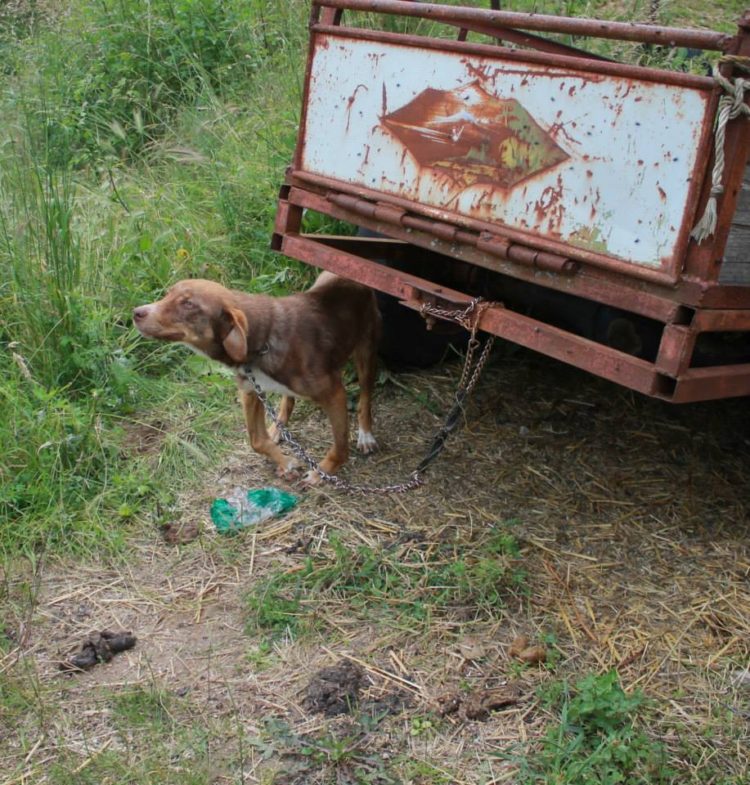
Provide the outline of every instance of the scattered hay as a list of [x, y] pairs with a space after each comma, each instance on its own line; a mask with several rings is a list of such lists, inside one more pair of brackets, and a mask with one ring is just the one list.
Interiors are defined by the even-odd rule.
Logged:
[[[207, 528], [193, 544], [176, 546], [165, 543], [156, 528], [145, 527], [126, 560], [112, 565], [46, 564], [31, 622], [19, 606], [2, 614], [9, 639], [24, 642], [0, 657], [0, 671], [10, 672], [18, 661], [33, 662], [45, 689], [56, 738], [32, 750], [38, 731], [29, 725], [23, 750], [0, 743], [11, 770], [30, 770], [41, 784], [51, 755], [118, 746], [118, 733], [104, 696], [129, 685], [159, 684], [211, 728], [221, 720], [224, 748], [243, 749], [246, 782], [261, 781], [300, 739], [334, 739], [357, 760], [391, 766], [403, 778], [429, 766], [452, 783], [512, 781], [514, 764], [493, 754], [524, 747], [540, 737], [551, 715], [534, 695], [541, 685], [617, 668], [625, 691], [641, 688], [655, 705], [648, 733], [665, 743], [683, 780], [706, 768], [738, 777], [750, 767], [746, 714], [750, 708], [746, 674], [750, 655], [750, 557], [748, 550], [750, 414], [745, 400], [670, 407], [523, 351], [495, 356], [466, 412], [466, 423], [430, 470], [428, 484], [407, 496], [348, 496], [323, 487], [307, 493], [297, 509], [226, 541]], [[482, 559], [498, 523], [519, 543], [518, 565], [525, 571], [524, 591], [508, 594], [484, 616], [471, 603], [455, 605], [417, 622], [405, 610], [404, 598], [366, 623], [335, 593], [301, 607], [313, 625], [303, 637], [247, 635], [245, 595], [262, 579], [331, 560], [331, 537], [352, 550], [365, 546], [403, 563]], [[374, 422], [382, 451], [371, 458], [353, 455], [343, 474], [356, 481], [383, 484], [409, 475], [439, 424], [460, 371], [457, 364], [402, 376], [377, 391]], [[174, 523], [205, 525], [210, 500], [234, 486], [267, 486], [273, 469], [243, 445], [239, 420], [236, 452], [182, 500]], [[139, 646], [61, 686], [55, 662], [96, 624], [134, 630]], [[312, 677], [344, 660], [357, 674], [359, 710], [352, 716], [326, 718], [304, 698]], [[303, 406], [291, 423], [303, 442], [321, 453], [328, 445], [328, 426], [322, 414]], [[362, 738], [350, 729], [364, 708], [383, 706]], [[517, 655], [534, 645], [545, 649], [541, 664], [525, 665]], [[486, 711], [465, 711], [473, 693]], [[522, 701], [502, 703], [509, 684]], [[85, 730], [74, 708], [87, 705]], [[315, 783], [307, 757], [303, 776]], [[103, 697], [95, 710], [90, 707], [92, 693]]]

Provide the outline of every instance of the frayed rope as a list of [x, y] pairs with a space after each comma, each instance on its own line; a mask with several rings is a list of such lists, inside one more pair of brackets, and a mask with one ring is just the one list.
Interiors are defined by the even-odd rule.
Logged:
[[714, 68], [714, 79], [727, 93], [720, 98], [716, 117], [714, 166], [712, 172], [712, 185], [704, 213], [691, 232], [691, 236], [697, 243], [701, 243], [715, 232], [718, 216], [717, 200], [724, 190], [722, 183], [725, 160], [724, 148], [727, 122], [741, 115], [750, 116], [750, 108], [745, 103], [745, 91], [750, 90], [750, 81], [739, 77], [732, 82], [720, 73], [719, 66], [724, 62], [730, 61], [748, 71], [747, 65], [738, 58], [729, 56], [721, 58]]

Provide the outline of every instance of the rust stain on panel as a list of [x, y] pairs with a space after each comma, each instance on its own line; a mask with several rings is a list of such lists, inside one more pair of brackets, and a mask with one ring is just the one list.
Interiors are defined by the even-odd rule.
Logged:
[[366, 85], [359, 83], [356, 87], [352, 93], [347, 99], [346, 118], [346, 128], [347, 132], [349, 129], [351, 117], [351, 112], [358, 93], [360, 89], [367, 91], [368, 89]]
[[553, 234], [557, 234], [559, 230], [559, 226], [564, 214], [564, 189], [562, 180], [559, 176], [555, 185], [549, 185], [542, 192], [539, 199], [535, 203], [533, 208], [535, 213], [537, 224], [541, 226], [546, 220], [547, 224], [547, 231]]
[[381, 118], [382, 123], [404, 146], [422, 167], [430, 167], [447, 176], [457, 187], [464, 188], [480, 183], [489, 184], [499, 188], [510, 188], [525, 179], [565, 160], [568, 156], [542, 128], [516, 99], [499, 99], [490, 95], [476, 82], [448, 91], [427, 88], [405, 105]]

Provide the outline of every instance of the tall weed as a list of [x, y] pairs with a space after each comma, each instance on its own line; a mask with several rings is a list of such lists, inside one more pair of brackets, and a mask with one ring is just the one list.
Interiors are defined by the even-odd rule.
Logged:
[[[97, 3], [73, 3], [72, 18], [64, 27], [41, 37], [39, 44], [43, 49], [41, 80], [53, 93], [55, 110], [44, 118], [45, 132], [51, 137], [53, 148], [70, 155], [73, 166], [133, 160], [169, 131], [181, 109], [207, 90], [221, 94], [249, 82], [266, 67], [265, 63], [283, 57], [289, 34], [299, 37], [300, 24], [290, 25], [304, 6], [299, 0], [283, 4], [237, 0], [152, 0], [142, 3], [102, 0]], [[61, 157], [57, 164], [64, 165], [70, 162]]]
[[[122, 525], [158, 504], [163, 510], [180, 482], [217, 451], [223, 423], [231, 422], [231, 384], [221, 376], [196, 375], [183, 349], [140, 340], [129, 318], [132, 306], [152, 300], [177, 278], [200, 275], [240, 286], [279, 293], [299, 285], [299, 266], [284, 262], [268, 250], [277, 188], [294, 147], [307, 9], [303, 2], [214, 2], [210, 0], [155, 0], [143, 5], [109, 0], [95, 4], [72, 1], [69, 14], [51, 20], [50, 29], [24, 39], [23, 30], [14, 39], [19, 67], [0, 94], [0, 324], [0, 552], [39, 547], [89, 548], [119, 541]], [[158, 435], [158, 450], [141, 453], [135, 436], [140, 426]]]

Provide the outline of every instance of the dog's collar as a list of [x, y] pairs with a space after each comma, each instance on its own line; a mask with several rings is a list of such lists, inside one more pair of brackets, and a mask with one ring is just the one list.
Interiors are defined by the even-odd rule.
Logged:
[[238, 368], [240, 373], [244, 374], [251, 370], [257, 359], [267, 354], [270, 350], [270, 346], [267, 340], [260, 348], [250, 353], [246, 360]]

